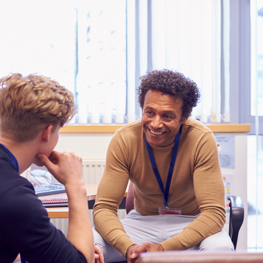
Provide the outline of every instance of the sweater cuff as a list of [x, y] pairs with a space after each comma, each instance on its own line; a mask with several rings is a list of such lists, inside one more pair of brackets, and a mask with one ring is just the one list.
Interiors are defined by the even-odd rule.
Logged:
[[132, 245], [136, 245], [128, 236], [124, 235], [125, 236], [120, 237], [116, 243], [116, 245], [114, 246], [126, 259], [126, 255], [128, 248]]
[[183, 249], [180, 245], [180, 243], [178, 239], [174, 237], [171, 239], [169, 239], [165, 241], [160, 243], [161, 246], [163, 247], [164, 251], [179, 250], [183, 250]]

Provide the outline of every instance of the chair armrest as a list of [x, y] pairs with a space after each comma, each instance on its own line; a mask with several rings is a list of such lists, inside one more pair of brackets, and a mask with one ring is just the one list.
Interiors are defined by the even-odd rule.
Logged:
[[126, 199], [126, 209], [127, 215], [133, 208], [134, 210], [134, 198], [133, 187], [133, 183], [130, 181], [127, 194]]
[[230, 201], [229, 205], [230, 209], [229, 228], [229, 234], [234, 245], [235, 250], [236, 249], [238, 234], [243, 222], [244, 218], [244, 210], [243, 203], [241, 197], [237, 196], [229, 196], [228, 199]]

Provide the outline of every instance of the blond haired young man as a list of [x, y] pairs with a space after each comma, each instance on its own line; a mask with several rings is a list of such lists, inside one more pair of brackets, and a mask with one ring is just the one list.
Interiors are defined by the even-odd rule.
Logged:
[[[31, 263], [52, 262], [94, 262], [94, 242], [88, 210], [86, 190], [82, 174], [82, 159], [73, 153], [60, 153], [53, 150], [57, 143], [59, 136], [59, 130], [75, 113], [74, 97], [72, 93], [55, 81], [43, 76], [34, 74], [24, 77], [20, 74], [14, 74], [0, 79], [0, 216], [0, 262], [13, 262], [20, 253], [23, 262], [27, 261]], [[69, 222], [67, 238], [51, 224], [46, 210], [36, 196], [32, 184], [19, 175], [27, 169], [33, 163], [39, 165], [45, 165], [55, 178], [65, 186], [69, 202]], [[104, 261], [98, 249], [100, 256], [98, 260]]]

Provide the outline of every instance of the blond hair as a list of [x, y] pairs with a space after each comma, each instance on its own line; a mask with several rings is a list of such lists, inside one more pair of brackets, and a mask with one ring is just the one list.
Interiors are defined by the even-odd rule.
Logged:
[[39, 132], [50, 124], [56, 127], [59, 123], [61, 127], [73, 117], [76, 112], [73, 93], [68, 90], [57, 82], [47, 77], [36, 74], [31, 74], [25, 77], [18, 73], [16, 73], [0, 79], [0, 131], [5, 133], [17, 142], [23, 142], [35, 139]]

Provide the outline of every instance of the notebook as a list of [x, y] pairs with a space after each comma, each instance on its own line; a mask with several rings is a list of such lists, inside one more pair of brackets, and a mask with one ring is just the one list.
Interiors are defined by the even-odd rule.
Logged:
[[66, 198], [45, 198], [43, 199], [44, 198], [40, 199], [42, 203], [45, 207], [59, 207], [57, 206], [61, 207], [68, 206], [68, 199]]

